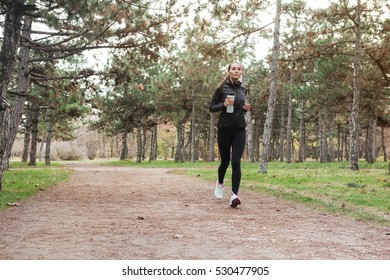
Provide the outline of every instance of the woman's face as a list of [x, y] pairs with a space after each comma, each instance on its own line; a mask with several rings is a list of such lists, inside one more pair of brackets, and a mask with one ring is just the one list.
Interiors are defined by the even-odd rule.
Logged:
[[239, 79], [241, 77], [242, 73], [242, 68], [241, 64], [237, 63], [232, 63], [228, 72], [230, 79], [234, 80], [235, 81]]

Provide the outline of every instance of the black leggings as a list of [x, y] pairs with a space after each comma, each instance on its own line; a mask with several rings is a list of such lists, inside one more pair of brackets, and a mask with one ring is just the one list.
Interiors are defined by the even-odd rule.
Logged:
[[239, 189], [241, 178], [241, 168], [240, 164], [242, 155], [244, 151], [246, 139], [246, 133], [245, 128], [237, 129], [231, 129], [219, 128], [218, 131], [218, 146], [220, 154], [221, 159], [221, 163], [218, 169], [218, 179], [219, 183], [223, 183], [226, 172], [230, 162], [230, 148], [232, 148], [232, 158], [231, 156], [232, 164], [232, 192], [237, 195]]

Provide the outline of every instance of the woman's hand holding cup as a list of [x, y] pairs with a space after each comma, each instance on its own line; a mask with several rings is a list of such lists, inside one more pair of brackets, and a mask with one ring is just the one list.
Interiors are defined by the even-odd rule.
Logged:
[[232, 105], [234, 102], [234, 96], [232, 95], [228, 95], [225, 100], [224, 103], [225, 107], [229, 106], [227, 105]]

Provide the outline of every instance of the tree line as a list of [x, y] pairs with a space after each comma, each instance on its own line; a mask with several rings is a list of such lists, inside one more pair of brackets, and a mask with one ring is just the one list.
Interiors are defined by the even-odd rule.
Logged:
[[[215, 160], [215, 116], [208, 111], [208, 105], [213, 92], [224, 76], [226, 65], [235, 60], [244, 64], [243, 83], [247, 86], [252, 110], [247, 115], [248, 130], [247, 159], [252, 162], [260, 162], [259, 171], [266, 174], [266, 163], [273, 160], [302, 162], [311, 157], [322, 162], [349, 160], [351, 169], [358, 170], [358, 158], [374, 163], [380, 151], [387, 161], [385, 133], [390, 124], [389, 93], [389, 9], [385, 1], [335, 1], [326, 8], [316, 9], [304, 1], [226, 1], [183, 1], [101, 0], [70, 1], [56, 0], [0, 0], [3, 35], [0, 60], [1, 101], [0, 114], [0, 183], [7, 166], [17, 133], [23, 134], [25, 144], [23, 160], [35, 165], [37, 142], [44, 141], [46, 146], [45, 157], [46, 165], [50, 164], [51, 140], [71, 140], [78, 120], [82, 120], [85, 126], [102, 134], [121, 137], [120, 159], [128, 159], [128, 135], [133, 135], [136, 140], [136, 161], [154, 160], [161, 156], [161, 127], [166, 124], [175, 127], [175, 143], [171, 153], [175, 161]], [[274, 42], [267, 57], [258, 59], [260, 37]], [[97, 68], [91, 64], [89, 53], [95, 53], [104, 67]], [[381, 136], [381, 145], [377, 145], [377, 135]], [[263, 15], [272, 10], [270, 18]]]

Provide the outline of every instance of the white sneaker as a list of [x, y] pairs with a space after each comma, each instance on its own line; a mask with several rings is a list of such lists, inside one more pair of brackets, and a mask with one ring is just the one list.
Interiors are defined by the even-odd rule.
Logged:
[[235, 208], [239, 205], [241, 204], [240, 198], [235, 194], [233, 192], [230, 198], [230, 206], [234, 208]]
[[217, 179], [216, 184], [215, 193], [215, 197], [219, 199], [223, 198], [223, 193], [224, 185], [219, 183]]

